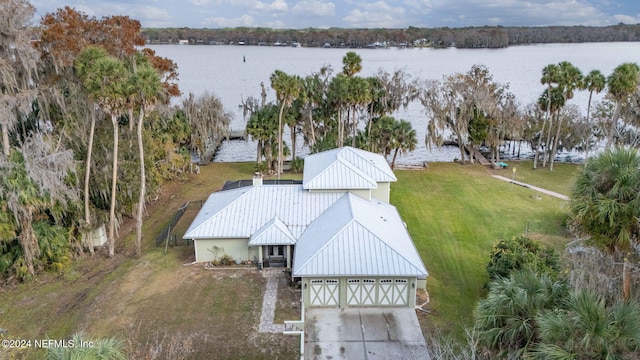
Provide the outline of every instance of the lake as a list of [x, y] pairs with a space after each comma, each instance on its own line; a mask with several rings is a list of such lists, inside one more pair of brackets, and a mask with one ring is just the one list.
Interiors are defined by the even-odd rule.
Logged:
[[[245, 123], [238, 105], [249, 96], [260, 98], [260, 83], [264, 82], [268, 95], [268, 101], [275, 101], [275, 92], [270, 87], [269, 77], [275, 70], [305, 76], [318, 71], [322, 66], [329, 65], [334, 69], [334, 74], [342, 70], [342, 58], [348, 51], [354, 51], [361, 56], [363, 68], [359, 76], [372, 76], [382, 69], [388, 72], [401, 69], [410, 74], [415, 79], [440, 79], [444, 76], [458, 72], [465, 73], [475, 64], [487, 66], [497, 83], [509, 84], [509, 89], [516, 97], [521, 107], [533, 103], [545, 88], [540, 82], [541, 72], [546, 65], [568, 60], [585, 74], [594, 69], [599, 69], [607, 77], [620, 63], [640, 61], [640, 43], [619, 43], [547, 44], [523, 46], [514, 46], [502, 49], [433, 49], [429, 48], [349, 49], [221, 45], [216, 46], [162, 45], [149, 46], [159, 55], [174, 60], [178, 65], [180, 89], [186, 97], [190, 92], [198, 95], [207, 91], [219, 97], [227, 111], [234, 116], [230, 127], [234, 130], [244, 129]], [[459, 156], [459, 151], [454, 146], [428, 150], [424, 142], [426, 131], [426, 116], [420, 104], [416, 102], [410, 105], [408, 109], [399, 111], [393, 116], [411, 121], [418, 134], [418, 148], [413, 152], [398, 158], [397, 164], [413, 165], [426, 161], [450, 161]], [[232, 141], [224, 143], [216, 156], [215, 161], [255, 161], [256, 144], [251, 141]], [[588, 95], [587, 91], [579, 91], [570, 102], [586, 110]], [[602, 93], [593, 100], [601, 100]], [[302, 149], [301, 155], [305, 154], [308, 149]], [[566, 157], [575, 154], [560, 154]]]

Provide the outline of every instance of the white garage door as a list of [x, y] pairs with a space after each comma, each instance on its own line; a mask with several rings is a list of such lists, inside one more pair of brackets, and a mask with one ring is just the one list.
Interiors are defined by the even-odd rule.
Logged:
[[347, 279], [347, 306], [361, 306], [374, 305], [376, 302], [376, 279]]
[[379, 286], [378, 305], [388, 305], [392, 306], [407, 305], [408, 301], [409, 291], [408, 280], [404, 279], [380, 279]]
[[336, 279], [310, 279], [310, 306], [339, 306], [339, 281]]

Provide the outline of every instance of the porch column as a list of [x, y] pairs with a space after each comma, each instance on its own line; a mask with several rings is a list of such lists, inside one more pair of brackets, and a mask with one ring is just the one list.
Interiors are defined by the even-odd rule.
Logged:
[[286, 267], [290, 269], [291, 267], [291, 245], [286, 245]]
[[259, 245], [258, 248], [258, 265], [261, 270], [263, 266], [262, 245]]

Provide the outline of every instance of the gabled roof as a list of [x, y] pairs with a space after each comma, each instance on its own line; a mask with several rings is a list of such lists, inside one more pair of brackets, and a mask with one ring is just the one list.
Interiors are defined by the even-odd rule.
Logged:
[[211, 194], [183, 237], [187, 239], [244, 238], [249, 238], [269, 222], [277, 217], [295, 239], [298, 239], [306, 227], [337, 200], [345, 192], [317, 193], [311, 193], [303, 189], [301, 185], [270, 185], [268, 186], [255, 186], [218, 192]]
[[347, 192], [309, 226], [298, 240], [295, 253], [293, 276], [415, 276], [422, 278], [429, 275], [395, 207], [380, 201], [369, 201]]
[[305, 160], [303, 182], [304, 189], [372, 189], [377, 188], [377, 182], [393, 182], [397, 179], [383, 156], [347, 146], [307, 156]]
[[291, 245], [295, 244], [297, 239], [293, 236], [284, 223], [276, 216], [251, 236], [248, 244], [249, 246], [266, 245]]

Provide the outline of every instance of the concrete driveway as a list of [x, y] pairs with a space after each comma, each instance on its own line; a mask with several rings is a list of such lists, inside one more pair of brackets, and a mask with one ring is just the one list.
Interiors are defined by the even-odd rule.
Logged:
[[414, 309], [408, 308], [374, 308], [322, 309], [315, 308], [306, 310], [305, 329], [305, 359], [311, 360], [330, 359], [368, 360], [429, 359], [425, 341]]

